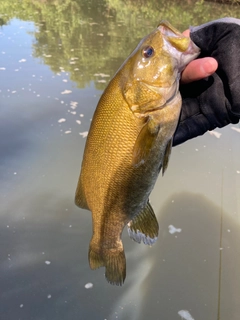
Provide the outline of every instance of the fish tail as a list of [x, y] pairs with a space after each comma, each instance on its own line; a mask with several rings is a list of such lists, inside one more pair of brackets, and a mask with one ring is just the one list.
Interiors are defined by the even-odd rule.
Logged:
[[90, 245], [88, 258], [89, 256], [89, 264], [91, 269], [96, 269], [100, 267], [105, 266], [105, 276], [106, 278], [109, 283], [121, 286], [123, 283], [125, 279], [126, 275], [126, 263], [125, 254], [123, 250], [124, 249], [113, 248], [115, 249], [107, 249], [101, 250], [101, 248], [97, 249]]
[[110, 284], [121, 286], [123, 284], [126, 277], [126, 261], [125, 254], [123, 250], [113, 250], [115, 251], [109, 250], [105, 256], [105, 276], [107, 280]]

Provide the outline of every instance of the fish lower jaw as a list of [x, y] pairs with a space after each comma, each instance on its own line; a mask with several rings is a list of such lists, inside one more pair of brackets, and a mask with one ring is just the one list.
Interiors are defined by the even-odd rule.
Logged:
[[179, 72], [183, 71], [183, 70], [187, 65], [188, 64], [199, 56], [200, 52], [200, 48], [196, 46], [193, 42], [194, 41], [190, 41], [189, 47], [188, 47], [187, 51], [186, 51], [182, 54], [180, 59], [179, 62]]

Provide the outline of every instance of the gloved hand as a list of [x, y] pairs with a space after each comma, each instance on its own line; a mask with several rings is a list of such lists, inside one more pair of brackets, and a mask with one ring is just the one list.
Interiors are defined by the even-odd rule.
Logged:
[[232, 18], [223, 18], [190, 29], [190, 37], [201, 50], [201, 57], [214, 57], [218, 62], [218, 68], [215, 73], [207, 78], [187, 84], [181, 85], [180, 89], [183, 100], [182, 110], [179, 124], [174, 137], [173, 145], [177, 145], [187, 140], [203, 134], [207, 131], [233, 123], [238, 123], [240, 118], [240, 20]]

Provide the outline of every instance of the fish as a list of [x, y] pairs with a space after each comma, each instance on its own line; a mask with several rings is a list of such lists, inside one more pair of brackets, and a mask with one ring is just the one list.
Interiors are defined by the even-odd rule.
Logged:
[[90, 243], [88, 255], [90, 269], [105, 267], [105, 277], [110, 284], [122, 286], [126, 277], [126, 260], [121, 236], [126, 224], [130, 238], [138, 243], [142, 243], [152, 246], [157, 240], [159, 228], [158, 222], [153, 209], [149, 201], [149, 197], [161, 170], [163, 175], [167, 168], [171, 151], [173, 136], [178, 124], [182, 102], [179, 90], [179, 82], [181, 73], [185, 66], [199, 55], [200, 51], [190, 38], [183, 35], [167, 21], [161, 21], [157, 27], [149, 34], [143, 38], [121, 66], [111, 80], [101, 96], [93, 116], [85, 146], [79, 179], [75, 195], [75, 204], [81, 208], [91, 211], [92, 215], [93, 234]]

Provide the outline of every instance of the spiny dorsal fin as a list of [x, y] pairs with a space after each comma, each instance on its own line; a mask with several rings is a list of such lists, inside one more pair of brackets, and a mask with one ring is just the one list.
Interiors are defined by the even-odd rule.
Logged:
[[149, 245], [153, 245], [156, 241], [158, 236], [159, 225], [153, 210], [149, 202], [148, 202], [145, 208], [128, 223], [128, 233], [130, 237], [131, 238], [135, 241], [139, 243], [141, 243], [141, 241], [145, 244]]
[[163, 176], [168, 166], [168, 164], [171, 152], [173, 139], [174, 138], [170, 139], [166, 147], [163, 159], [162, 170], [162, 174]]

